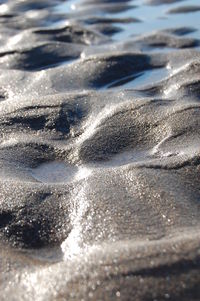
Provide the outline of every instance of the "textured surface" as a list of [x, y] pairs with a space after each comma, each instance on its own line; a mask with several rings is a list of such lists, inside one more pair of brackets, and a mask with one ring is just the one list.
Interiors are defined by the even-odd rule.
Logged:
[[1, 1], [0, 11], [0, 212], [0, 301], [28, 300], [49, 301], [93, 300], [104, 301], [120, 300], [125, 301], [196, 301], [200, 300], [200, 184], [200, 60], [199, 43], [200, 15], [198, 1], [170, 0], [123, 1], [100, 0], [62, 1], [57, 0], [23, 1]]

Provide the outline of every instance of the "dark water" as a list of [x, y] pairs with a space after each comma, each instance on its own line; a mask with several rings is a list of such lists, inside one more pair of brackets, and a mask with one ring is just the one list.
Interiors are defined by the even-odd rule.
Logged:
[[199, 108], [200, 94], [200, 3], [196, 0], [148, 0], [144, 1], [96, 0], [62, 0], [18, 1], [0, 1], [0, 188], [0, 300], [77, 301], [97, 300], [150, 301], [196, 301], [200, 299], [199, 283], [200, 209], [200, 112]]

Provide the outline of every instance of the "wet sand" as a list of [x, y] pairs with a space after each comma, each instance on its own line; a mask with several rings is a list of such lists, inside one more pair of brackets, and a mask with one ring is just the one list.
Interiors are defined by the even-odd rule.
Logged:
[[197, 0], [148, 0], [144, 1], [84, 0], [61, 1], [57, 0], [23, 1], [1, 1], [0, 9], [0, 219], [0, 300], [5, 301], [23, 300], [54, 301], [120, 300], [125, 301], [200, 301], [200, 185], [200, 54], [199, 50], [200, 10]]

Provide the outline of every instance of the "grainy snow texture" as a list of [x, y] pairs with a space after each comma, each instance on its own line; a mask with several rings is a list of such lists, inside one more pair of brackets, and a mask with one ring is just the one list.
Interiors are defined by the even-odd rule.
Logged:
[[167, 301], [200, 301], [200, 54], [199, 50], [200, 8], [198, 0], [174, 0], [78, 0], [74, 1], [50, 0], [0, 0], [0, 219], [0, 301], [7, 301]]

